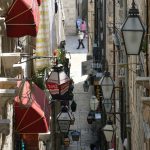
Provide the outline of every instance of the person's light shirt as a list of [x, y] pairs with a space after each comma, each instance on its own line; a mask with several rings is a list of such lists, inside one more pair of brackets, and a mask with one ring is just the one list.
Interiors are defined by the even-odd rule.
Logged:
[[81, 26], [82, 21], [79, 17], [76, 22], [77, 24], [78, 29], [80, 29], [80, 24]]

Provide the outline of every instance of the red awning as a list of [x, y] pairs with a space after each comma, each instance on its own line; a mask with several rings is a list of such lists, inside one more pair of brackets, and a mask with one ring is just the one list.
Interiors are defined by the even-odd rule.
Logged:
[[47, 98], [46, 97], [45, 93], [33, 83], [32, 84], [28, 81], [23, 82], [19, 81], [17, 85], [18, 89], [19, 89], [18, 96], [15, 97], [14, 107], [15, 113], [14, 118], [15, 116], [15, 130], [20, 133], [31, 133], [29, 134], [36, 133], [45, 133], [49, 131], [50, 106]]
[[6, 15], [6, 19], [5, 20], [6, 26], [7, 36], [12, 37], [21, 37], [26, 35], [35, 36], [37, 35], [39, 23], [39, 8], [40, 0], [14, 0], [8, 11]]

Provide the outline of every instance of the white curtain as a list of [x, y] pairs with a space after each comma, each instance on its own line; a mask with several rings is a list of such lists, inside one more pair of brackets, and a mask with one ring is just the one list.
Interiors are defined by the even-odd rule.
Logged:
[[57, 33], [57, 45], [59, 45], [61, 41], [64, 41], [65, 39], [65, 35], [63, 22], [65, 22], [65, 18], [63, 5], [61, 1], [59, 1], [57, 2], [58, 6], [58, 11], [56, 15], [55, 16], [55, 17], [56, 33], [57, 31], [56, 35]]

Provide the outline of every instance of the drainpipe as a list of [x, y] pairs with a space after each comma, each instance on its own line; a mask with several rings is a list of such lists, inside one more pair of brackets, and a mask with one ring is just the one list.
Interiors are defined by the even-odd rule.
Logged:
[[148, 66], [149, 62], [148, 55], [148, 44], [149, 40], [148, 42], [149, 27], [149, 17], [148, 12], [149, 14], [149, 8], [148, 10], [149, 6], [149, 2], [148, 1], [150, 0], [146, 0], [146, 27], [147, 25], [146, 34], [146, 74], [148, 78], [149, 74], [149, 71]]
[[[129, 73], [128, 68], [129, 70], [128, 66], [129, 65], [127, 65], [127, 68], [125, 72], [125, 82], [126, 86], [125, 84], [126, 94], [126, 112], [127, 116], [126, 114], [127, 118], [126, 126], [127, 138], [128, 143], [127, 146], [127, 150], [131, 150], [131, 124], [130, 119], [130, 115], [129, 111], [130, 113], [129, 104], [129, 88], [127, 87], [129, 87], [128, 83], [129, 79]], [[128, 64], [128, 55], [126, 58], [126, 65], [127, 63]]]
[[[113, 68], [113, 79], [115, 82], [116, 68], [116, 64], [115, 66], [116, 62], [115, 49], [115, 45], [113, 41], [113, 65], [114, 63]], [[116, 21], [115, 20], [116, 16], [115, 7], [115, 0], [113, 0], [113, 33], [115, 36], [115, 27]], [[115, 115], [116, 111], [116, 102], [115, 98], [116, 98], [115, 90], [114, 89], [113, 99], [114, 103], [113, 101], [114, 105], [114, 111], [113, 109], [114, 113], [114, 123], [116, 126], [116, 113]], [[115, 146], [115, 150], [117, 150], [116, 137], [116, 133], [115, 135], [114, 142]]]

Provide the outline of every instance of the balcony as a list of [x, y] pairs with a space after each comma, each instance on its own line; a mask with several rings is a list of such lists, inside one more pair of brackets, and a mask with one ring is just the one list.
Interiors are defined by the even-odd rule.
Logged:
[[21, 73], [22, 72], [21, 67], [13, 68], [13, 64], [16, 64], [20, 61], [21, 57], [21, 53], [1, 53], [0, 56], [0, 60], [1, 58], [2, 65], [4, 69], [5, 76], [10, 77], [14, 77]]
[[16, 91], [17, 81], [20, 79], [12, 78], [6, 78], [0, 77], [0, 102], [2, 107], [8, 99], [9, 97], [9, 100], [12, 104], [13, 99], [15, 95]]

